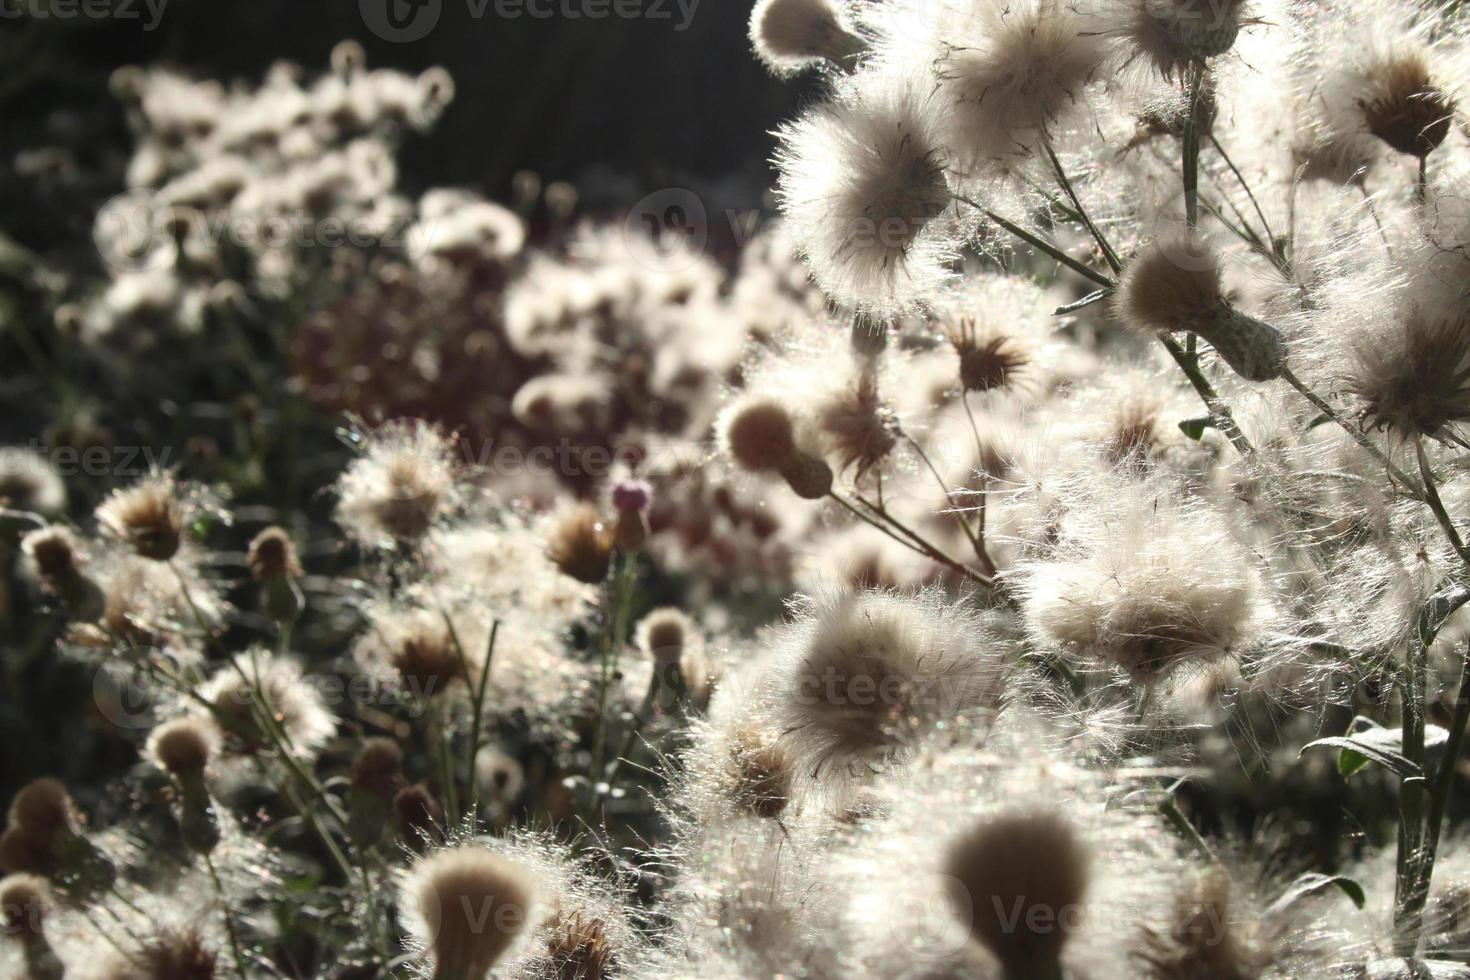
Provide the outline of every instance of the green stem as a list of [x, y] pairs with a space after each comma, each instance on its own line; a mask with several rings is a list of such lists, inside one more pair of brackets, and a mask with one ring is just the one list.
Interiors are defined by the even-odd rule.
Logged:
[[1198, 169], [1199, 147], [1199, 115], [1205, 71], [1203, 61], [1193, 61], [1188, 68], [1189, 89], [1188, 94], [1189, 102], [1183, 137], [1183, 170], [1182, 174], [1187, 227], [1192, 231], [1198, 225]]
[[1103, 257], [1115, 276], [1121, 271], [1122, 266], [1115, 251], [1091, 220], [1069, 180], [1061, 163], [1052, 148], [1049, 141], [1043, 141], [1043, 146], [1061, 187], [1074, 206], [1076, 213], [1101, 250]]

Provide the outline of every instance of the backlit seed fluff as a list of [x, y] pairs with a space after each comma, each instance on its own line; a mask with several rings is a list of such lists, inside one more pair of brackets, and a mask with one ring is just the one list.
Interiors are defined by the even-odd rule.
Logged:
[[162, 474], [147, 478], [132, 487], [117, 490], [97, 509], [96, 516], [101, 529], [107, 534], [130, 546], [139, 556], [164, 562], [174, 556], [180, 545], [185, 512], [176, 483], [170, 475]]
[[1382, 330], [1360, 337], [1353, 346], [1347, 373], [1348, 388], [1362, 401], [1362, 415], [1370, 427], [1385, 429], [1401, 436], [1438, 436], [1453, 424], [1470, 421], [1470, 311], [1453, 307], [1435, 315], [1413, 306]]
[[140, 957], [143, 975], [153, 980], [212, 980], [219, 975], [219, 952], [195, 926], [179, 928], [165, 928], [143, 944]]
[[717, 425], [722, 449], [741, 469], [755, 473], [779, 473], [796, 452], [795, 425], [790, 412], [779, 400], [767, 396], [748, 395], [732, 403], [723, 413]]
[[1016, 0], [1006, 3], [984, 0], [974, 4], [938, 5], [954, 22], [940, 20], [939, 54], [931, 68], [937, 79], [939, 101], [944, 106], [948, 145], [958, 160], [972, 169], [1035, 147], [1072, 114], [1087, 104], [1084, 89], [1093, 80], [1107, 53], [1104, 41], [1089, 32], [1075, 5], [1064, 0]]
[[977, 619], [963, 609], [945, 602], [937, 592], [903, 593], [856, 591], [819, 596], [778, 637], [776, 661], [769, 672], [775, 721], [797, 772], [820, 772], [830, 764], [847, 769], [853, 763], [885, 761], [956, 711], [984, 712], [994, 708], [999, 689], [998, 663], [985, 648], [986, 635]]
[[364, 544], [379, 546], [395, 542], [412, 543], [423, 537], [437, 522], [454, 510], [460, 501], [459, 470], [453, 454], [453, 443], [435, 427], [424, 422], [399, 420], [383, 426], [366, 438], [363, 455], [351, 463], [338, 481], [337, 522], [353, 537]]
[[949, 223], [940, 219], [952, 199], [945, 172], [945, 154], [934, 132], [939, 103], [929, 88], [880, 78], [845, 88], [838, 98], [813, 110], [780, 131], [778, 196], [794, 242], [823, 290], [837, 302], [872, 315], [886, 315], [911, 306], [938, 289], [950, 277], [955, 245]]
[[1001, 962], [1008, 980], [1061, 977], [1060, 956], [1069, 935], [1078, 927], [1087, 890], [1092, 854], [1069, 820], [1055, 811], [1039, 809], [1000, 811], [949, 843], [944, 864], [955, 909], [967, 923], [972, 937]]
[[413, 868], [404, 889], [403, 903], [412, 909], [411, 926], [415, 939], [431, 954], [433, 980], [482, 980], [529, 928], [536, 884], [524, 867], [486, 848], [470, 844], [442, 850], [424, 859]]
[[849, 69], [863, 48], [863, 41], [847, 25], [845, 16], [834, 0], [758, 0], [752, 11], [749, 32], [756, 54], [776, 74], [791, 74], [825, 62]]
[[789, 755], [776, 735], [757, 726], [748, 726], [737, 729], [730, 737], [724, 777], [727, 791], [732, 803], [739, 809], [765, 819], [775, 819], [785, 810], [790, 798], [793, 773]]
[[1125, 265], [1113, 308], [1125, 325], [1138, 329], [1162, 333], [1191, 330], [1207, 341], [1234, 371], [1247, 380], [1264, 381], [1279, 377], [1285, 355], [1280, 335], [1275, 328], [1236, 310], [1224, 296], [1219, 256], [1211, 246], [1196, 237], [1181, 236], [1158, 240], [1146, 246]]
[[154, 729], [147, 742], [147, 752], [162, 769], [181, 779], [191, 779], [202, 774], [218, 751], [217, 732], [199, 718], [181, 717], [163, 723]]

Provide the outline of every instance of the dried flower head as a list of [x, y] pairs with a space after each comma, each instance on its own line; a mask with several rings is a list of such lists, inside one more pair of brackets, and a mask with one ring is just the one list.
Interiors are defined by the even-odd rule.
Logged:
[[[400, 608], [390, 607], [373, 615], [371, 628], [356, 645], [354, 653], [359, 663], [381, 676], [394, 680], [406, 691], [419, 698], [428, 698], [441, 693], [465, 679], [465, 667], [449, 624], [441, 612], [414, 607]], [[466, 660], [472, 654], [465, 650]]]
[[615, 544], [615, 536], [612, 529], [605, 525], [594, 506], [583, 503], [573, 507], [557, 517], [548, 526], [547, 554], [551, 561], [565, 574], [580, 582], [591, 585], [599, 584], [606, 578]]
[[1470, 310], [1450, 308], [1436, 315], [1413, 304], [1379, 333], [1363, 337], [1354, 345], [1347, 373], [1349, 389], [1363, 401], [1362, 414], [1371, 427], [1388, 429], [1402, 436], [1421, 435], [1432, 437], [1442, 435], [1449, 426], [1470, 420]]
[[181, 780], [192, 780], [201, 775], [218, 752], [218, 735], [216, 730], [202, 719], [186, 716], [164, 722], [151, 731], [147, 744], [147, 751], [158, 766]]
[[394, 740], [384, 737], [370, 737], [364, 739], [351, 767], [350, 781], [353, 792], [366, 793], [385, 803], [391, 803], [403, 784], [402, 766], [403, 760], [402, 751]]
[[218, 975], [218, 952], [197, 927], [163, 929], [143, 944], [140, 957], [145, 974], [151, 980], [214, 980]]
[[37, 513], [46, 516], [54, 516], [62, 511], [66, 503], [66, 490], [64, 482], [45, 456], [31, 450], [14, 447], [0, 447], [0, 507]]
[[950, 234], [940, 217], [951, 201], [942, 149], [933, 133], [939, 103], [926, 88], [880, 79], [845, 89], [837, 100], [819, 107], [780, 131], [781, 147], [777, 156], [781, 205], [795, 242], [821, 288], [838, 301], [874, 315], [887, 315], [925, 297], [950, 276], [946, 265], [954, 252]]
[[558, 910], [549, 917], [544, 927], [546, 938], [546, 958], [550, 963], [552, 980], [602, 980], [612, 975], [617, 963], [616, 948], [608, 933], [606, 924], [600, 919], [579, 910], [568, 913]]
[[949, 339], [958, 356], [960, 383], [965, 391], [985, 393], [1010, 390], [1023, 386], [1033, 355], [1015, 335], [1005, 332], [989, 332], [978, 326], [974, 318], [962, 317], [949, 331]]
[[815, 423], [828, 441], [841, 469], [853, 468], [855, 478], [860, 478], [885, 460], [897, 444], [897, 422], [893, 408], [880, 396], [876, 371], [862, 370], [852, 383], [839, 389], [816, 408]]
[[321, 690], [307, 679], [297, 661], [261, 649], [237, 654], [232, 665], [221, 666], [198, 692], [213, 708], [208, 718], [221, 730], [227, 744], [252, 753], [276, 741], [269, 729], [262, 729], [260, 713], [266, 706], [257, 703], [257, 689], [266, 702], [274, 726], [284, 733], [292, 753], [302, 758], [312, 759], [336, 731], [336, 719], [324, 701]]
[[753, 473], [779, 473], [796, 452], [795, 424], [789, 409], [777, 399], [761, 395], [745, 395], [726, 408], [717, 424], [722, 449], [740, 468]]
[[1231, 538], [1225, 518], [1211, 511], [1180, 506], [1141, 487], [1112, 486], [1117, 499], [1088, 510], [1073, 511], [1052, 554], [1021, 565], [1021, 589], [1027, 627], [1038, 640], [1065, 645], [1120, 668], [1138, 682], [1150, 683], [1186, 663], [1216, 663], [1256, 636], [1261, 623], [1263, 597], [1260, 578], [1249, 555]]
[[303, 573], [295, 545], [289, 533], [284, 528], [272, 526], [261, 531], [250, 541], [246, 561], [254, 580], [263, 582], [282, 577], [299, 578]]
[[158, 561], [167, 561], [176, 554], [180, 546], [186, 511], [178, 485], [171, 474], [162, 473], [151, 476], [129, 488], [116, 490], [97, 510], [96, 516], [102, 531], [130, 546], [139, 556]]
[[946, 107], [946, 144], [957, 159], [973, 169], [1033, 149], [1074, 112], [1087, 104], [1083, 94], [1106, 57], [1106, 47], [1087, 28], [1075, 5], [1056, 0], [1024, 0], [1007, 3], [986, 0], [975, 4], [935, 4], [931, 8], [941, 12], [932, 25], [935, 53], [932, 62], [940, 102]]
[[1198, 237], [1187, 237], [1157, 241], [1146, 247], [1125, 266], [1115, 301], [1115, 310], [1125, 324], [1143, 330], [1160, 332], [1193, 331], [1206, 340], [1237, 374], [1248, 380], [1263, 381], [1279, 377], [1284, 355], [1278, 330], [1233, 308], [1223, 293], [1219, 255]]
[[676, 664], [680, 661], [687, 647], [691, 645], [697, 634], [693, 624], [684, 612], [674, 607], [662, 607], [651, 611], [641, 620], [637, 628], [637, 640], [639, 647], [650, 655], [658, 667]]
[[782, 637], [771, 679], [773, 712], [797, 771], [818, 772], [830, 764], [847, 769], [850, 764], [880, 762], [902, 751], [912, 740], [957, 711], [995, 709], [999, 690], [998, 662], [983, 645], [988, 636], [974, 614], [944, 601], [936, 591], [913, 594], [858, 591], [825, 595], [813, 600]]
[[1106, 9], [1105, 17], [1118, 23], [1105, 32], [1119, 38], [1124, 48], [1126, 61], [1142, 58], [1163, 77], [1169, 79], [1181, 76], [1189, 65], [1204, 62], [1227, 52], [1233, 47], [1242, 27], [1251, 22], [1248, 0], [1209, 0], [1199, 3], [1188, 0], [1116, 0]]
[[467, 844], [438, 851], [415, 864], [403, 888], [403, 904], [411, 910], [410, 927], [418, 944], [431, 954], [434, 980], [478, 980], [485, 977], [528, 929], [536, 893], [535, 882], [520, 865], [485, 847]]
[[792, 74], [823, 63], [850, 69], [864, 47], [862, 39], [851, 30], [841, 9], [834, 0], [758, 0], [751, 13], [749, 33], [756, 54], [775, 74]]
[[442, 838], [445, 821], [444, 809], [428, 788], [420, 784], [405, 786], [393, 798], [392, 805], [398, 819], [403, 838], [410, 843], [416, 845]]
[[78, 574], [82, 558], [79, 544], [73, 534], [67, 528], [54, 525], [27, 534], [22, 540], [22, 549], [30, 561], [37, 577], [50, 592], [59, 593], [66, 582]]
[[[972, 937], [1003, 964], [1008, 978], [1061, 976], [1060, 956], [1087, 893], [1091, 853], [1065, 815], [1039, 809], [996, 813], [949, 844], [944, 870], [950, 877], [951, 898], [967, 918]], [[1018, 907], [1024, 910], [1018, 920], [1007, 917]]]
[[361, 456], [350, 464], [337, 483], [337, 520], [352, 537], [368, 545], [379, 546], [396, 542], [416, 542], [460, 504], [460, 470], [454, 458], [453, 445], [436, 427], [416, 420], [400, 420], [383, 425], [366, 438]]
[[1359, 104], [1367, 130], [1397, 152], [1423, 158], [1435, 150], [1449, 134], [1455, 108], [1454, 98], [1439, 87], [1431, 76], [1427, 61], [1420, 52], [1407, 51], [1403, 55], [1380, 64], [1369, 78], [1372, 93], [1360, 99]]
[[23, 942], [30, 942], [42, 936], [45, 920], [51, 904], [50, 890], [45, 879], [32, 874], [19, 873], [9, 875], [0, 880], [0, 927], [6, 936], [14, 936]]
[[1148, 980], [1189, 980], [1196, 977], [1233, 979], [1259, 976], [1261, 967], [1237, 926], [1233, 926], [1230, 901], [1231, 881], [1221, 868], [1193, 875], [1181, 886], [1167, 932], [1145, 927], [1137, 959], [1146, 966]]

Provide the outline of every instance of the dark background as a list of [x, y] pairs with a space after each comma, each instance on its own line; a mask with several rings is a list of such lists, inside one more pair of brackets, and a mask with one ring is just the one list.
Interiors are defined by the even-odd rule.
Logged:
[[[807, 86], [771, 78], [755, 59], [745, 33], [752, 0], [700, 0], [686, 28], [677, 0], [620, 0], [664, 16], [569, 18], [562, 8], [585, 0], [529, 0], [553, 8], [549, 18], [499, 16], [493, 0], [442, 0], [438, 21], [423, 39], [400, 43], [374, 35], [355, 0], [167, 0], [154, 30], [144, 0], [85, 0], [113, 10], [112, 17], [32, 17], [23, 38], [16, 18], [0, 19], [0, 66], [9, 77], [0, 82], [0, 147], [7, 156], [35, 143], [34, 134], [67, 126], [66, 113], [84, 113], [87, 139], [97, 153], [126, 154], [131, 147], [121, 111], [105, 87], [111, 70], [125, 64], [164, 64], [197, 76], [257, 83], [274, 60], [294, 61], [312, 74], [327, 69], [331, 47], [347, 37], [363, 43], [370, 66], [417, 72], [437, 64], [449, 69], [456, 83], [457, 97], [433, 131], [410, 142], [401, 155], [401, 183], [410, 190], [443, 185], [475, 187], [496, 200], [509, 197], [511, 176], [522, 167], [578, 186], [584, 210], [615, 209], [666, 186], [691, 187], [715, 207], [760, 207], [771, 182], [769, 131], [798, 108]], [[0, 8], [35, 10], [83, 0], [0, 0]]]

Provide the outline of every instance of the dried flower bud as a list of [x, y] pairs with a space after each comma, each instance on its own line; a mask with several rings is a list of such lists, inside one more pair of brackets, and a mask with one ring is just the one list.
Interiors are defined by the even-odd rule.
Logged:
[[1115, 302], [1117, 311], [1126, 324], [1139, 329], [1159, 332], [1192, 331], [1207, 341], [1235, 372], [1247, 380], [1264, 381], [1279, 377], [1284, 357], [1280, 334], [1271, 326], [1233, 309], [1223, 294], [1219, 256], [1199, 238], [1186, 238], [1154, 243], [1141, 251], [1124, 269]]
[[579, 504], [551, 525], [549, 532], [548, 554], [551, 560], [562, 572], [579, 581], [588, 584], [600, 584], [607, 574], [615, 542], [613, 535], [603, 523], [595, 508], [587, 504]]
[[442, 806], [422, 783], [405, 787], [397, 793], [393, 800], [393, 806], [398, 818], [401, 836], [405, 841], [418, 846], [430, 841], [442, 839], [445, 815]]
[[10, 875], [0, 880], [0, 925], [6, 934], [15, 936], [23, 942], [28, 943], [42, 937], [45, 919], [50, 907], [49, 889], [44, 878], [30, 874], [20, 873]]
[[527, 928], [536, 885], [520, 865], [486, 848], [470, 845], [441, 851], [421, 861], [412, 872], [404, 900], [418, 914], [417, 938], [432, 954], [434, 980], [467, 980], [485, 977]]
[[799, 497], [809, 500], [816, 500], [827, 496], [831, 491], [833, 480], [833, 474], [829, 465], [819, 457], [798, 451], [789, 458], [780, 471], [788, 485]]
[[778, 473], [796, 452], [794, 424], [789, 410], [777, 400], [758, 396], [745, 396], [727, 409], [718, 424], [722, 446], [726, 454], [742, 469], [756, 473]]
[[402, 753], [397, 743], [387, 737], [371, 737], [363, 740], [361, 747], [352, 764], [350, 776], [352, 792], [370, 795], [386, 804], [392, 802], [402, 787]]
[[283, 528], [272, 526], [261, 531], [252, 539], [247, 552], [246, 562], [256, 582], [265, 582], [277, 578], [300, 578], [303, 573], [295, 546], [288, 532]]
[[94, 621], [104, 614], [107, 599], [100, 586], [81, 570], [84, 558], [78, 543], [69, 530], [59, 526], [50, 526], [27, 534], [21, 541], [22, 550], [34, 575], [46, 592], [60, 598], [73, 618], [82, 621]]
[[97, 510], [97, 519], [104, 532], [130, 545], [139, 556], [159, 561], [168, 561], [179, 549], [184, 521], [184, 509], [172, 476], [165, 474], [152, 477], [129, 488], [116, 490]]
[[178, 929], [164, 929], [145, 944], [141, 952], [142, 968], [149, 980], [214, 980], [218, 975], [218, 955], [195, 926]]
[[651, 610], [640, 622], [638, 628], [638, 642], [641, 648], [653, 658], [657, 669], [661, 670], [666, 667], [678, 663], [694, 633], [693, 625], [682, 611], [672, 606]]
[[163, 723], [155, 728], [148, 739], [147, 750], [160, 767], [183, 782], [200, 778], [219, 750], [215, 728], [194, 717], [180, 717]]
[[863, 40], [848, 28], [835, 3], [830, 0], [759, 0], [752, 11], [749, 30], [751, 40], [759, 58], [777, 74], [790, 74], [823, 62], [851, 71], [864, 47]]
[[644, 480], [629, 479], [616, 482], [611, 489], [611, 498], [614, 508], [620, 512], [646, 512], [652, 502], [653, 489], [651, 484]]
[[[1055, 812], [1040, 809], [994, 815], [950, 844], [944, 870], [950, 876], [951, 897], [960, 911], [968, 910], [968, 922], [972, 937], [1002, 962], [1008, 980], [1060, 976], [1060, 954], [1086, 893], [1091, 859], [1089, 851], [1068, 820]], [[1016, 919], [1009, 918], [1018, 907], [1023, 913]]]

